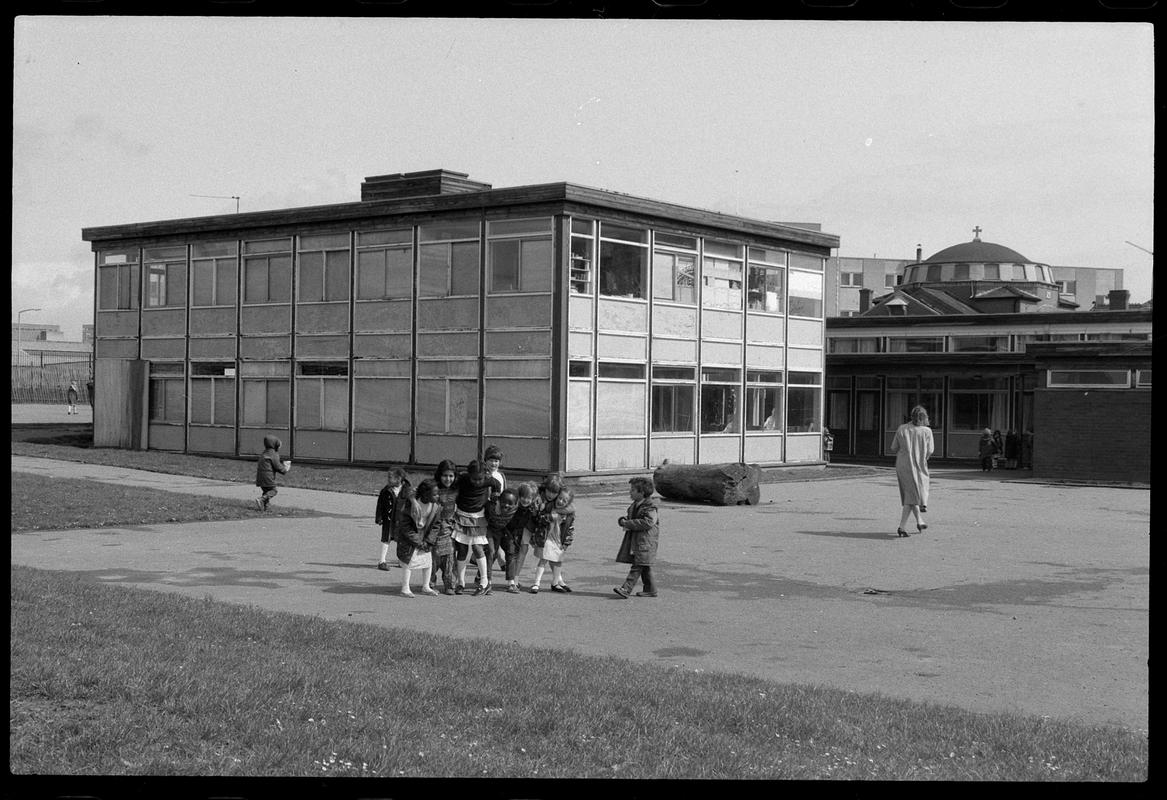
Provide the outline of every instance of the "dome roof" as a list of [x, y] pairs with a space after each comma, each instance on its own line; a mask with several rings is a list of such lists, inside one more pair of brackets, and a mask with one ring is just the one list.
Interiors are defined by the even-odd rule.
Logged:
[[1022, 255], [1011, 249], [995, 243], [975, 239], [969, 242], [948, 247], [937, 252], [921, 263], [950, 263], [955, 262], [966, 263], [970, 262], [981, 263], [1034, 263]]

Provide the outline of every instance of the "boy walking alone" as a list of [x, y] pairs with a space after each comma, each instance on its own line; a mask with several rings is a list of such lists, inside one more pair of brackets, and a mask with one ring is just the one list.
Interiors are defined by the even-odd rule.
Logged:
[[268, 434], [264, 439], [264, 450], [258, 459], [256, 477], [256, 484], [263, 492], [260, 498], [255, 500], [258, 510], [267, 511], [271, 499], [277, 492], [275, 474], [285, 474], [290, 470], [291, 460], [284, 460], [279, 453], [281, 442], [279, 438]]
[[632, 564], [629, 574], [622, 585], [613, 590], [625, 600], [630, 596], [638, 581], [643, 581], [643, 590], [635, 594], [639, 597], [656, 597], [658, 593], [652, 574], [652, 565], [655, 559], [659, 536], [659, 513], [651, 498], [655, 488], [652, 479], [647, 477], [631, 478], [629, 492], [632, 502], [625, 516], [619, 518], [618, 523], [625, 531], [623, 540], [616, 558], [617, 562]]

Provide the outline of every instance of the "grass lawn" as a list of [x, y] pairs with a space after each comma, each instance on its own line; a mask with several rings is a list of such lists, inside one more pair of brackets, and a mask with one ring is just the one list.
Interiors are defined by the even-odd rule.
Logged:
[[11, 571], [10, 640], [10, 771], [15, 774], [375, 777], [618, 778], [1080, 781], [1143, 781], [1147, 778], [1148, 740], [1123, 730], [1083, 727], [1016, 715], [988, 715], [895, 699], [735, 676], [688, 672], [622, 661], [304, 617], [139, 589], [80, 581], [66, 574], [15, 567]]
[[262, 513], [252, 504], [209, 496], [171, 492], [141, 487], [62, 478], [46, 482], [42, 476], [14, 471], [11, 475], [11, 532], [155, 524], [161, 523], [244, 519], [254, 517], [287, 517], [318, 516], [317, 512], [280, 506]]

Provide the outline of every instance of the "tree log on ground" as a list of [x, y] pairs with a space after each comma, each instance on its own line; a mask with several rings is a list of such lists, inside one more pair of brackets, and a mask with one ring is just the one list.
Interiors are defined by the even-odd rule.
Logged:
[[654, 483], [659, 494], [666, 499], [712, 503], [716, 505], [755, 505], [759, 502], [761, 471], [758, 466], [739, 462], [712, 464], [671, 464], [666, 461], [653, 472]]

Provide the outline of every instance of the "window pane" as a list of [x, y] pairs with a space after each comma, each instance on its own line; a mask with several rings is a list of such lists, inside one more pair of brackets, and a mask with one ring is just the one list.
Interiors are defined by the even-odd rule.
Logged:
[[711, 308], [740, 309], [742, 300], [742, 266], [741, 262], [712, 258], [704, 258], [702, 270], [703, 281], [702, 300], [704, 307]]
[[398, 298], [408, 298], [412, 295], [413, 279], [413, 249], [409, 248], [396, 248], [388, 251], [388, 296]]
[[221, 425], [235, 425], [235, 383], [233, 379], [227, 378], [218, 378], [213, 381], [214, 409], [213, 423]]
[[325, 257], [326, 270], [325, 299], [331, 301], [341, 301], [349, 299], [349, 250], [328, 252]]
[[357, 261], [357, 299], [371, 300], [376, 299], [384, 299], [390, 296], [387, 286], [387, 259], [388, 251], [380, 250], [358, 252]]
[[215, 304], [222, 305], [235, 305], [237, 301], [237, 263], [235, 259], [219, 259], [216, 264]]
[[354, 428], [358, 430], [385, 430], [408, 431], [410, 423], [410, 412], [409, 381], [397, 379], [356, 379], [354, 386]]
[[658, 298], [691, 304], [695, 302], [695, 282], [696, 260], [695, 256], [691, 256], [657, 252], [654, 256], [653, 272], [654, 276], [654, 296]]
[[549, 233], [551, 229], [551, 218], [536, 218], [532, 219], [494, 221], [488, 222], [488, 236], [503, 235], [514, 235], [526, 233]]
[[297, 402], [296, 409], [296, 421], [297, 427], [309, 429], [319, 429], [321, 425], [321, 378], [301, 378], [296, 381]]
[[644, 248], [602, 241], [600, 253], [600, 292], [608, 296], [636, 298], [643, 298], [647, 265], [647, 254]]
[[445, 241], [443, 240], [478, 238], [480, 229], [478, 220], [456, 221], [440, 222], [419, 226], [419, 241]]
[[477, 295], [479, 291], [479, 247], [476, 243], [458, 243], [451, 245], [451, 295]]
[[701, 388], [701, 433], [735, 432], [740, 430], [739, 422], [740, 410], [738, 387], [729, 385], [703, 384]]
[[423, 296], [447, 296], [449, 284], [449, 260], [450, 254], [449, 245], [424, 245], [419, 248], [420, 262], [419, 294]]
[[207, 306], [212, 305], [214, 296], [215, 264], [214, 260], [194, 261], [192, 267], [193, 273], [192, 277], [193, 287], [192, 306]]
[[822, 296], [823, 298], [822, 278], [820, 274], [795, 271], [789, 272], [789, 314], [796, 316], [821, 317], [823, 312]]
[[643, 229], [639, 229], [608, 223], [603, 223], [601, 227], [601, 238], [617, 239], [625, 241], [643, 243], [647, 241], [647, 231]]
[[117, 284], [118, 280], [118, 267], [99, 267], [99, 309], [116, 309], [118, 296]]
[[1130, 373], [1126, 370], [1049, 370], [1049, 386], [1055, 386], [1062, 385], [1067, 386], [1088, 385], [1111, 386], [1129, 386], [1130, 380]]
[[446, 382], [442, 380], [424, 380], [417, 380], [417, 428], [419, 432], [430, 433], [446, 433]]
[[748, 387], [747, 391], [746, 430], [781, 430], [781, 424], [778, 415], [780, 408], [781, 389], [777, 387], [766, 388]]
[[657, 432], [694, 432], [693, 406], [694, 402], [694, 387], [690, 385], [666, 385], [654, 385], [652, 395], [652, 431]]
[[271, 258], [269, 264], [269, 298], [271, 302], [288, 303], [291, 299], [291, 256], [277, 256]]
[[485, 382], [485, 436], [506, 435], [524, 435], [547, 436], [550, 431], [550, 385], [544, 381], [491, 379]]
[[784, 270], [780, 269], [767, 268], [751, 265], [749, 270], [748, 303], [750, 309], [780, 313], [783, 309], [783, 284]]
[[504, 292], [515, 291], [519, 289], [520, 244], [518, 240], [503, 240], [490, 242], [491, 276], [491, 292]]
[[820, 390], [816, 387], [789, 386], [787, 397], [787, 433], [810, 432], [819, 430], [820, 410]]
[[568, 436], [589, 436], [591, 432], [591, 383], [583, 381], [569, 381], [568, 386], [567, 398], [568, 412]]
[[456, 434], [476, 434], [478, 427], [478, 385], [477, 381], [458, 380], [449, 382], [449, 403], [448, 418], [449, 432]]
[[346, 430], [348, 426], [348, 380], [323, 380], [323, 407], [321, 411], [323, 428], [333, 430]]
[[642, 364], [633, 364], [614, 362], [602, 362], [597, 365], [597, 373], [599, 377], [604, 378], [631, 379], [638, 379], [643, 380], [645, 377], [645, 366]]
[[190, 423], [195, 424], [208, 424], [212, 422], [212, 403], [213, 381], [208, 379], [192, 379], [190, 385]]
[[543, 292], [550, 291], [552, 287], [552, 242], [548, 237], [543, 239], [523, 240], [522, 245], [522, 263], [521, 290], [527, 292]]
[[324, 258], [323, 253], [314, 252], [300, 254], [300, 272], [299, 295], [301, 301], [310, 302], [323, 300], [323, 280]]
[[571, 290], [576, 293], [591, 294], [593, 240], [576, 237], [571, 237], [571, 261], [570, 268]]
[[245, 263], [244, 272], [244, 301], [250, 303], [260, 303], [268, 301], [268, 263], [266, 259], [248, 259]]

